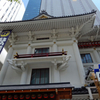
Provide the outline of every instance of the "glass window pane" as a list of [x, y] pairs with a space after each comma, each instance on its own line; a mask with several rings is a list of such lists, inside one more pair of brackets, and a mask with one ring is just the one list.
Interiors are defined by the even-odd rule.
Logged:
[[40, 84], [49, 83], [49, 69], [47, 68], [45, 69], [33, 69], [32, 72], [31, 80], [31, 84]]
[[36, 84], [39, 84], [40, 82], [39, 83], [40, 79], [40, 70], [37, 70], [36, 79]]
[[44, 82], [44, 70], [42, 68], [41, 73], [41, 84], [45, 83]]
[[37, 48], [39, 49], [35, 49], [35, 54], [40, 53], [49, 53], [49, 48]]
[[87, 54], [81, 54], [81, 58], [83, 63], [93, 63], [91, 56], [88, 52]]
[[49, 73], [47, 69], [45, 71], [45, 77], [44, 75], [45, 81], [45, 83], [49, 83], [49, 74], [47, 73]]
[[31, 84], [35, 84], [35, 83], [36, 79], [35, 81], [36, 77], [36, 72], [35, 68], [32, 72], [32, 77]]

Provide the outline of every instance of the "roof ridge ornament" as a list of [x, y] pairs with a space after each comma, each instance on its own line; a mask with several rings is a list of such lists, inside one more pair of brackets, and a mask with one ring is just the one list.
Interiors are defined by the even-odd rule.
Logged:
[[48, 15], [48, 14], [45, 10], [41, 10], [40, 14], [44, 14]]

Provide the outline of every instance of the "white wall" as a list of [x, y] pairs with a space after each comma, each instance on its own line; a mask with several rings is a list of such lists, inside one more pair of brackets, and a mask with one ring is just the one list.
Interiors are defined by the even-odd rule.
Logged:
[[60, 78], [61, 82], [71, 82], [71, 84], [77, 87], [81, 86], [81, 85], [78, 72], [77, 66], [74, 53], [73, 48], [72, 46], [60, 46], [59, 45], [58, 50], [61, 51], [63, 47], [64, 51], [68, 51], [68, 53], [66, 54], [71, 55], [71, 58], [68, 63], [69, 67], [67, 67], [67, 69], [63, 71], [60, 71]]
[[[66, 70], [62, 71], [60, 71], [60, 82], [71, 82], [71, 84], [77, 87], [81, 86], [81, 85], [78, 73], [77, 65], [75, 59], [75, 57], [72, 45], [66, 45], [62, 46], [58, 46], [58, 52], [62, 51], [62, 47], [65, 51], [68, 51], [68, 55], [71, 55], [71, 60], [70, 58], [68, 65], [69, 63], [69, 66]], [[50, 77], [49, 78], [49, 82], [52, 83], [54, 82], [54, 76], [53, 72], [54, 73], [53, 69], [54, 65], [50, 62], [41, 62], [43, 63], [39, 63], [27, 64], [28, 69], [27, 80], [27, 84], [30, 84], [31, 75], [32, 69], [41, 68], [49, 68], [49, 73]], [[9, 85], [16, 84], [20, 84], [20, 81], [21, 73], [19, 73], [12, 69], [11, 66], [8, 66], [8, 68], [5, 79], [4, 80], [3, 84]], [[17, 52], [19, 54], [26, 54], [26, 48], [22, 48], [24, 49], [15, 49], [13, 52], [12, 57], [13, 59], [13, 57], [16, 53]], [[51, 46], [47, 46], [50, 48], [51, 48]], [[35, 50], [32, 50], [32, 54], [33, 52]], [[53, 49], [49, 50], [52, 52], [51, 50]], [[43, 47], [42, 45], [41, 47]]]
[[5, 51], [4, 47], [0, 55], [0, 60], [3, 65], [5, 58], [7, 54], [6, 49]]
[[[9, 64], [8, 69], [4, 80], [3, 85], [14, 85], [12, 84], [16, 85], [14, 84], [20, 84], [21, 72], [15, 71], [17, 70], [12, 69], [12, 68]], [[26, 49], [17, 49], [13, 51], [12, 56], [12, 60], [13, 58], [16, 53], [16, 52], [20, 54], [26, 54]]]

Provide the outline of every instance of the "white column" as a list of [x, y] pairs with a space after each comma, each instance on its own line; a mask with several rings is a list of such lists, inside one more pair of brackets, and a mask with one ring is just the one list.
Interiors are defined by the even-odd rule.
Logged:
[[83, 66], [81, 59], [79, 50], [77, 44], [77, 40], [74, 40], [73, 45], [74, 52], [76, 61], [79, 74], [81, 84], [84, 85], [85, 83], [85, 74]]
[[100, 58], [98, 53], [95, 47], [93, 51], [93, 52], [96, 63], [100, 63]]
[[54, 65], [53, 69], [54, 71], [54, 83], [59, 83], [60, 81], [59, 70], [56, 69]]
[[32, 49], [29, 43], [27, 49], [27, 54], [31, 54]]
[[7, 54], [7, 56], [5, 60], [1, 70], [0, 73], [0, 84], [1, 86], [3, 82], [6, 75], [6, 74], [9, 64], [7, 61], [9, 59], [11, 59], [13, 51], [12, 45], [11, 45]]
[[27, 65], [25, 71], [22, 72], [20, 84], [26, 84], [27, 78], [27, 72], [28, 68]]
[[87, 87], [89, 95], [90, 98], [88, 99], [93, 100], [92, 92], [91, 91], [90, 87]]
[[[24, 71], [23, 70], [21, 77], [20, 84], [26, 84], [27, 80], [28, 67], [27, 65]], [[27, 54], [31, 54], [32, 49], [29, 43], [27, 49]], [[25, 67], [25, 66], [24, 65], [24, 67]]]
[[57, 52], [57, 46], [55, 38], [53, 41], [53, 52]]
[[[53, 69], [54, 71], [54, 83], [56, 83], [60, 82], [59, 70], [57, 70], [57, 65], [55, 61], [54, 63]], [[57, 52], [57, 47], [56, 40], [54, 40], [53, 43], [54, 43], [53, 46], [53, 52]]]

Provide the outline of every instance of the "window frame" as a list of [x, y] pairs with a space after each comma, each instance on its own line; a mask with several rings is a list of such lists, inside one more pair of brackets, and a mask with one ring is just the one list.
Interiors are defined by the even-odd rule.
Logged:
[[33, 70], [39, 70], [44, 69], [48, 69], [48, 73], [49, 71], [48, 76], [48, 83], [40, 83], [43, 84], [49, 84], [50, 82], [50, 68], [34, 68], [36, 69], [32, 69], [31, 72], [30, 84], [32, 85], [36, 85], [31, 83], [32, 79], [32, 76]]
[[[92, 53], [82, 53], [79, 55], [81, 56], [81, 60], [83, 64], [90, 64], [94, 62], [93, 59], [92, 55], [90, 54]], [[86, 54], [89, 54], [91, 58], [91, 61], [93, 62], [83, 62], [82, 60], [82, 56], [81, 55], [85, 55], [86, 56]], [[84, 58], [86, 59], [86, 57]], [[86, 61], [87, 61], [88, 60], [86, 60]]]
[[41, 48], [35, 48], [35, 50], [34, 50], [34, 54], [39, 54], [35, 52], [37, 51], [35, 51], [36, 49], [42, 49], [42, 52], [40, 53], [43, 53], [43, 49], [48, 49], [48, 54], [50, 52], [50, 48], [48, 47], [45, 47]]

